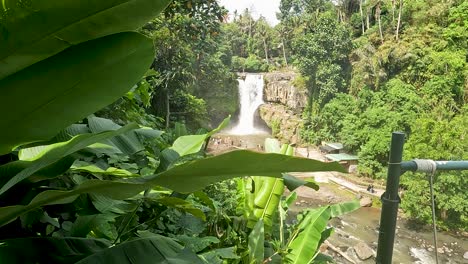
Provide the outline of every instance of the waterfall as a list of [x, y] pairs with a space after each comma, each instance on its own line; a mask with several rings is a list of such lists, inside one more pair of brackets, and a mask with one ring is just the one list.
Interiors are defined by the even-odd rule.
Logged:
[[263, 88], [264, 86], [263, 75], [259, 74], [247, 74], [244, 80], [238, 78], [239, 86], [240, 108], [239, 122], [230, 132], [233, 134], [243, 135], [250, 134], [266, 133], [264, 131], [254, 127], [254, 116], [255, 112], [260, 105], [264, 103], [263, 98]]

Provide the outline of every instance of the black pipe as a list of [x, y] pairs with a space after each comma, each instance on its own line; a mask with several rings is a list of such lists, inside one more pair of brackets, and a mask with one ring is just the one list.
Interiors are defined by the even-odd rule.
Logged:
[[381, 264], [391, 264], [392, 260], [394, 241], [399, 203], [400, 199], [398, 195], [399, 184], [401, 173], [401, 165], [404, 141], [405, 141], [405, 135], [401, 132], [393, 132], [392, 135], [386, 187], [386, 192], [381, 196], [382, 208], [380, 221], [378, 245], [377, 252], [376, 263]]

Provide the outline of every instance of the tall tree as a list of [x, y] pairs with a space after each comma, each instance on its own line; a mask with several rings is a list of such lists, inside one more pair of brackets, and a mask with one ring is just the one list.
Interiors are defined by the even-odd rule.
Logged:
[[299, 68], [303, 74], [309, 78], [309, 90], [311, 103], [315, 102], [319, 104], [324, 104], [332, 98], [333, 94], [339, 91], [345, 91], [349, 76], [347, 71], [349, 64], [348, 55], [351, 50], [352, 46], [350, 34], [347, 28], [330, 15], [322, 15], [314, 26], [308, 29], [306, 33], [302, 36], [297, 38], [294, 43], [294, 48], [295, 54]]

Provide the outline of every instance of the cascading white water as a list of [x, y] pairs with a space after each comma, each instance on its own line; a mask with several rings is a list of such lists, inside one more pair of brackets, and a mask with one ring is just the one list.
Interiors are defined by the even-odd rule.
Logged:
[[263, 88], [264, 86], [263, 75], [257, 74], [247, 74], [244, 80], [240, 79], [238, 80], [239, 84], [240, 108], [239, 122], [229, 133], [241, 135], [251, 134], [266, 133], [259, 129], [255, 128], [254, 123], [254, 116], [255, 112], [260, 105], [264, 103], [263, 98]]

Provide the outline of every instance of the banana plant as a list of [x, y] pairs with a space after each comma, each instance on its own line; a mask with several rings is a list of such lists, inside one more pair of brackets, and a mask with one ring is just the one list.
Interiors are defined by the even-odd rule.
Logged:
[[[254, 176], [239, 182], [241, 186], [239, 189], [243, 188], [244, 197], [243, 197], [245, 206], [247, 210], [245, 210], [245, 215], [248, 219], [248, 227], [253, 228], [258, 220], [262, 219], [266, 228], [271, 228], [273, 224], [275, 216], [283, 194], [285, 185], [292, 191], [298, 187], [304, 185], [311, 187], [318, 190], [318, 186], [312, 182], [303, 181], [285, 173], [281, 178], [274, 178]], [[288, 156], [293, 156], [294, 152], [294, 148], [291, 145], [283, 144], [280, 148], [278, 140], [269, 138], [265, 140], [265, 151], [268, 153], [277, 153]]]
[[154, 59], [154, 48], [151, 40], [133, 31], [158, 14], [169, 4], [169, 0], [154, 1], [148, 0], [116, 0], [101, 2], [66, 0], [36, 1], [4, 0], [0, 9], [1, 29], [4, 37], [0, 38], [0, 97], [0, 111], [10, 113], [0, 121], [0, 155], [6, 154], [22, 145], [35, 142], [49, 140], [65, 127], [80, 120], [115, 101], [132, 87], [148, 69]]
[[3, 0], [0, 7], [1, 27], [5, 37], [0, 38], [0, 79], [26, 68], [38, 62], [46, 59], [74, 45], [117, 33], [132, 31], [136, 30], [154, 17], [169, 4], [171, 0], [160, 0], [156, 1], [148, 0], [115, 0], [103, 1], [65, 0], [32, 1], [10, 0]]
[[327, 227], [328, 221], [332, 218], [348, 213], [360, 208], [359, 201], [352, 201], [339, 204], [311, 209], [305, 211], [302, 217], [294, 227], [285, 249], [281, 251], [284, 252], [284, 259], [286, 263], [300, 264], [305, 263], [310, 263], [321, 254], [319, 250], [320, 246], [333, 232], [333, 227]]

